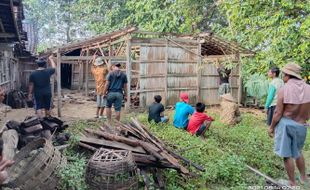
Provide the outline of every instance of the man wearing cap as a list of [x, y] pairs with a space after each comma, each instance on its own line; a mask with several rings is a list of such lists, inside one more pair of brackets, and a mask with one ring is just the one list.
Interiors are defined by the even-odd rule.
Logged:
[[122, 105], [123, 97], [126, 101], [127, 99], [127, 77], [125, 73], [123, 73], [120, 69], [121, 65], [120, 63], [116, 63], [112, 65], [112, 70], [108, 75], [103, 94], [106, 96], [107, 100], [107, 107], [106, 112], [107, 110], [107, 117], [110, 123], [111, 121], [112, 114], [111, 109], [112, 105], [114, 106], [116, 114], [116, 120], [120, 121], [120, 114]]
[[189, 118], [188, 117], [193, 114], [195, 110], [194, 109], [191, 105], [188, 104], [189, 100], [188, 94], [186, 93], [181, 93], [180, 95], [180, 99], [181, 101], [176, 103], [175, 110], [174, 120], [173, 123], [176, 128], [177, 128], [185, 129], [186, 131], [189, 122]]
[[54, 62], [50, 62], [52, 63], [52, 68], [45, 68], [46, 66], [46, 61], [42, 59], [41, 59], [37, 61], [36, 62], [39, 68], [32, 73], [31, 74], [29, 80], [29, 87], [28, 98], [29, 100], [33, 100], [33, 96], [34, 94], [35, 103], [35, 107], [37, 116], [41, 118], [44, 117], [43, 112], [44, 111], [45, 112], [45, 116], [50, 116], [51, 103], [52, 93], [51, 89], [50, 78], [55, 72], [55, 68], [56, 66]]
[[220, 119], [221, 122], [227, 125], [234, 125], [240, 122], [241, 120], [239, 108], [235, 100], [231, 94], [229, 93], [221, 96], [222, 100], [220, 106], [221, 106]]
[[96, 85], [97, 103], [96, 119], [97, 118], [101, 118], [103, 117], [103, 113], [106, 105], [106, 99], [104, 96], [104, 89], [106, 81], [107, 73], [108, 75], [108, 70], [102, 59], [103, 58], [97, 57], [95, 60], [91, 69], [91, 71], [94, 77]]
[[293, 160], [294, 158], [300, 174], [301, 183], [308, 183], [305, 171], [305, 162], [302, 151], [306, 138], [307, 130], [306, 123], [310, 118], [310, 86], [303, 81], [301, 75], [301, 68], [298, 64], [290, 63], [285, 65], [282, 71], [284, 75], [283, 79], [285, 83], [284, 87], [279, 90], [276, 108], [271, 125], [268, 131], [270, 136], [274, 138], [275, 145], [274, 146], [274, 150], [276, 154], [284, 159], [284, 163], [289, 179], [289, 186], [296, 186], [296, 182], [294, 174], [295, 167]]

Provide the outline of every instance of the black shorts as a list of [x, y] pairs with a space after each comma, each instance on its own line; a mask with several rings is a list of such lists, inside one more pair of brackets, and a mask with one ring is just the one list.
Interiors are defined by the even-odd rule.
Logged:
[[51, 99], [52, 95], [50, 94], [39, 94], [41, 95], [36, 95], [34, 96], [35, 100], [35, 109], [38, 110], [42, 109], [49, 110], [50, 110], [51, 106]]

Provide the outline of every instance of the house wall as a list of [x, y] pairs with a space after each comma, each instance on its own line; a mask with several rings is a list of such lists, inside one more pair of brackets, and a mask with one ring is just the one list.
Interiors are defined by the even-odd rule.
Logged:
[[5, 44], [1, 44], [0, 53], [0, 88], [8, 90], [11, 89], [15, 88], [17, 86], [18, 74], [17, 76], [18, 63], [16, 59], [14, 58], [13, 49], [9, 45]]
[[[201, 101], [208, 105], [214, 105], [219, 104], [220, 98], [218, 94], [219, 82], [219, 76], [215, 67], [214, 64], [200, 62], [202, 58], [199, 55], [199, 44], [189, 40], [176, 41], [179, 45], [169, 41], [164, 39], [150, 40], [138, 40], [132, 39], [132, 44], [140, 47], [140, 55], [138, 60], [132, 60], [132, 68], [139, 68], [139, 77], [132, 78], [131, 81], [137, 78], [139, 79], [139, 90], [131, 89], [133, 93], [139, 94], [140, 107], [145, 107], [154, 101], [153, 97], [156, 95], [162, 95], [162, 103], [166, 105], [166, 106], [173, 105], [179, 100], [179, 94], [182, 92], [188, 92], [190, 99], [190, 104], [194, 105], [196, 102]], [[232, 94], [237, 100], [238, 94], [239, 68], [235, 68], [232, 72], [230, 80]], [[136, 76], [132, 72], [131, 76]]]

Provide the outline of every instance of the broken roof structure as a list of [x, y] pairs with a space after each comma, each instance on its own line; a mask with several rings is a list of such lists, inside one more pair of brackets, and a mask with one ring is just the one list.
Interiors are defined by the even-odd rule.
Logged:
[[[58, 90], [57, 94], [61, 95], [61, 88], [64, 87], [72, 89], [84, 89], [87, 96], [90, 88], [95, 86], [90, 70], [95, 54], [103, 59], [107, 65], [116, 62], [121, 63], [123, 69], [126, 73], [128, 78], [128, 92], [127, 97], [131, 98], [126, 103], [126, 108], [131, 109], [143, 108], [152, 102], [154, 95], [162, 95], [165, 106], [174, 105], [179, 99], [179, 94], [184, 91], [188, 92], [192, 103], [200, 101], [210, 105], [219, 104], [218, 87], [218, 74], [214, 63], [218, 63], [228, 61], [236, 64], [231, 75], [231, 90], [234, 97], [240, 102], [242, 93], [240, 71], [240, 58], [243, 56], [252, 56], [254, 53], [232, 42], [227, 41], [211, 33], [204, 33], [193, 35], [141, 31], [135, 27], [129, 27], [109, 33], [102, 34], [90, 38], [66, 44], [48, 49], [40, 54], [41, 57], [49, 57], [49, 61], [57, 62], [59, 75], [57, 80]], [[58, 103], [61, 104], [60, 96]]]

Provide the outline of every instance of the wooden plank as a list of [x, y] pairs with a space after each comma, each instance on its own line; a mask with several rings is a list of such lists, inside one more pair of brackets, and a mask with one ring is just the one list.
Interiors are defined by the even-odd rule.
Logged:
[[134, 147], [127, 145], [128, 144], [118, 142], [105, 140], [103, 139], [93, 138], [85, 137], [81, 137], [80, 140], [80, 142], [88, 144], [91, 144], [99, 146], [109, 147], [119, 149], [125, 150], [129, 150], [134, 152], [141, 153], [145, 154], [146, 152], [143, 148], [139, 147]]
[[164, 76], [164, 83], [165, 93], [164, 91], [165, 96], [165, 100], [164, 105], [167, 106], [168, 100], [168, 73], [169, 67], [168, 63], [169, 57], [169, 44], [168, 40], [166, 40], [165, 55], [165, 62], [164, 71], [165, 69]]
[[165, 63], [165, 60], [132, 60], [132, 63], [138, 63], [142, 64], [147, 63]]
[[171, 39], [167, 38], [165, 39], [167, 39], [173, 43], [184, 49], [193, 54], [198, 56], [199, 57], [204, 57], [191, 50], [178, 43]]
[[[163, 42], [163, 44], [153, 43], [132, 43], [133, 46], [148, 47], [163, 47], [164, 49], [165, 45]], [[192, 45], [188, 45], [184, 44], [184, 47], [191, 49], [192, 48], [197, 48], [197, 46]], [[170, 44], [169, 47], [171, 47], [175, 48], [179, 47], [179, 46], [172, 44]]]
[[[85, 56], [62, 56], [62, 61], [77, 60], [84, 60], [89, 61], [93, 60], [93, 56], [89, 56], [89, 54]], [[126, 57], [120, 56], [97, 56], [100, 57], [104, 60], [111, 60], [109, 59], [116, 60], [126, 60]]]
[[59, 49], [57, 49], [57, 109], [58, 117], [61, 117], [61, 97], [62, 99], [61, 92], [61, 55]]
[[162, 38], [134, 38], [132, 39], [132, 43], [140, 44], [147, 43], [151, 43], [158, 44], [156, 43], [161, 44], [159, 43], [165, 44], [165, 39], [170, 39], [176, 42], [179, 42], [185, 45], [191, 44], [192, 45], [198, 45], [197, 41], [195, 40], [184, 39], [176, 38], [172, 38], [164, 37]]
[[131, 71], [132, 67], [131, 52], [131, 38], [129, 34], [127, 42], [127, 51], [126, 49], [127, 59], [126, 72], [128, 81], [127, 84], [127, 100], [125, 104], [125, 110], [129, 111], [131, 103], [130, 92], [131, 94]]

